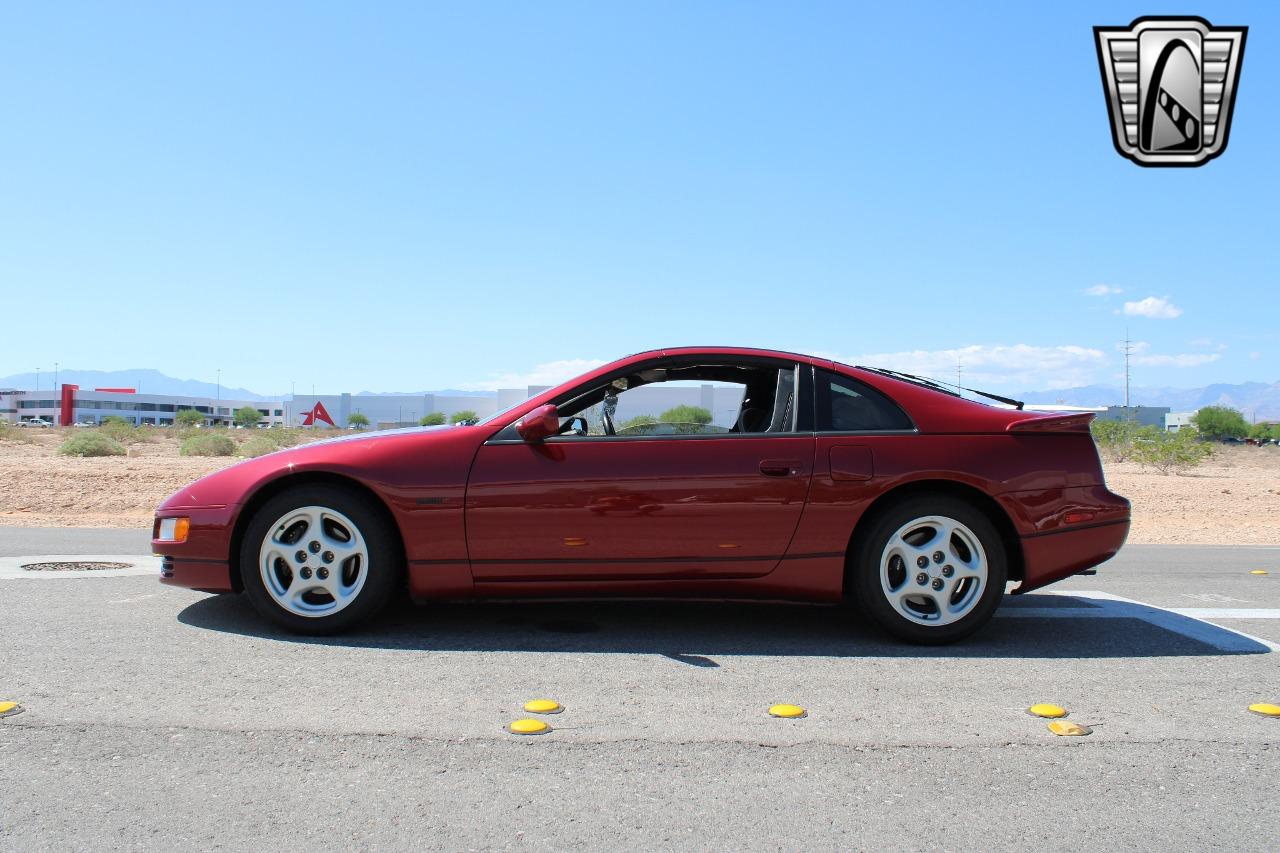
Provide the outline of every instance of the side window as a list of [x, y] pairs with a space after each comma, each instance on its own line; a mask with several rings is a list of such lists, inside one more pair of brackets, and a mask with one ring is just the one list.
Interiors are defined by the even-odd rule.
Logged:
[[913, 426], [906, 414], [895, 404], [882, 394], [852, 379], [827, 371], [818, 370], [815, 375], [818, 431], [832, 432], [849, 431], [881, 431], [912, 430]]
[[796, 367], [748, 362], [681, 362], [642, 368], [632, 374], [617, 377], [558, 405], [564, 439], [600, 436], [611, 437], [690, 436], [791, 433], [795, 429]]

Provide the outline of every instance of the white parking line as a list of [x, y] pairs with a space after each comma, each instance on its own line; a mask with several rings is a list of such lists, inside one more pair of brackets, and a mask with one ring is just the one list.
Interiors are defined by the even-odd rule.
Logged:
[[1221, 608], [1163, 608], [1099, 591], [1061, 591], [1045, 590], [1044, 594], [1087, 600], [1089, 605], [1077, 607], [1004, 607], [997, 611], [996, 616], [1007, 618], [1118, 618], [1137, 619], [1197, 641], [1223, 652], [1251, 653], [1280, 651], [1280, 646], [1273, 642], [1206, 621], [1212, 619], [1280, 618], [1280, 610]]
[[1189, 617], [1199, 619], [1280, 619], [1280, 609], [1240, 608], [1171, 608], [1170, 612]]

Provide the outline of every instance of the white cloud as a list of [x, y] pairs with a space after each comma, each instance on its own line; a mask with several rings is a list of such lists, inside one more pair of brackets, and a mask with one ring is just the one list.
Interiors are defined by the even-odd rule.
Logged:
[[1133, 364], [1147, 366], [1190, 367], [1198, 366], [1216, 361], [1222, 357], [1220, 353], [1185, 353], [1183, 354], [1166, 354], [1136, 355], [1131, 359]]
[[935, 378], [940, 381], [954, 383], [959, 362], [962, 384], [971, 387], [998, 387], [1013, 391], [1046, 388], [1062, 388], [1088, 384], [1095, 380], [1095, 369], [1108, 361], [1102, 350], [1075, 345], [1043, 346], [1016, 344], [1012, 345], [976, 345], [944, 350], [919, 350], [866, 354], [850, 357], [827, 354], [820, 355], [847, 363], [881, 367]]
[[1252, 360], [1257, 360], [1261, 358], [1261, 352], [1257, 351], [1254, 351], [1249, 354], [1249, 358]]
[[1105, 284], [1095, 284], [1084, 291], [1084, 295], [1095, 296], [1106, 296], [1123, 293], [1123, 288], [1110, 286]]
[[1140, 316], [1155, 319], [1170, 319], [1178, 317], [1183, 313], [1181, 309], [1174, 305], [1165, 298], [1150, 296], [1139, 301], [1131, 302], [1124, 302], [1123, 313], [1129, 316]]
[[522, 389], [532, 385], [539, 386], [553, 386], [586, 372], [605, 363], [602, 359], [565, 359], [550, 362], [540, 363], [531, 370], [523, 373], [505, 373], [488, 379], [460, 384], [458, 390], [478, 391], [482, 390], [491, 391], [501, 388], [517, 388]]

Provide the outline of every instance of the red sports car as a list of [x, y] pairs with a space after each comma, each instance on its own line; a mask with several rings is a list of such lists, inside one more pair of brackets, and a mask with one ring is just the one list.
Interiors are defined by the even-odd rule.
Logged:
[[152, 550], [163, 557], [162, 582], [216, 592], [243, 592], [263, 615], [296, 632], [338, 632], [370, 618], [405, 589], [416, 600], [477, 597], [574, 596], [742, 597], [852, 603], [873, 622], [908, 642], [943, 643], [965, 636], [989, 621], [1011, 580], [1024, 593], [1092, 567], [1116, 554], [1130, 529], [1130, 503], [1107, 489], [1089, 426], [1092, 414], [1052, 415], [976, 403], [924, 378], [784, 352], [718, 347], [651, 351], [620, 359], [472, 425], [394, 430], [318, 442], [251, 459], [198, 480], [166, 500], [157, 512]]

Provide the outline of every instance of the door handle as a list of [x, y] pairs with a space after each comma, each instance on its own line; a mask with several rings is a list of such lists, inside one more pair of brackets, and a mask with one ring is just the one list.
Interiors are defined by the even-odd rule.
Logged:
[[761, 473], [767, 476], [778, 477], [790, 476], [799, 473], [800, 463], [798, 460], [764, 460], [760, 462], [759, 469]]

